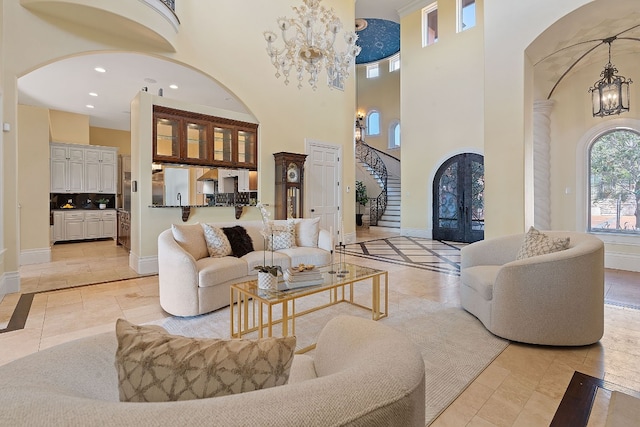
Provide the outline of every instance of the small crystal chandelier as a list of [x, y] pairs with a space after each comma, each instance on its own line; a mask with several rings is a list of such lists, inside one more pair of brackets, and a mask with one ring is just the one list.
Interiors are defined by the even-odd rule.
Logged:
[[355, 123], [355, 138], [356, 142], [364, 142], [365, 127], [364, 120], [364, 116], [360, 113], [358, 113]]
[[603, 117], [629, 111], [629, 86], [632, 82], [632, 80], [615, 74], [619, 71], [611, 64], [611, 44], [616, 38], [616, 36], [603, 40], [603, 43], [608, 43], [609, 55], [609, 59], [604, 70], [600, 75], [602, 78], [594, 83], [593, 87], [588, 90], [592, 95], [592, 111], [594, 117]]
[[[278, 25], [281, 31], [284, 45], [281, 49], [273, 45], [278, 37], [273, 31], [264, 31], [264, 37], [268, 44], [267, 51], [277, 71], [275, 75], [278, 79], [282, 74], [285, 78], [285, 84], [289, 84], [289, 77], [292, 70], [297, 74], [298, 88], [302, 88], [302, 82], [307, 74], [309, 84], [316, 90], [318, 77], [324, 67], [327, 71], [329, 87], [341, 87], [345, 80], [349, 75], [349, 70], [361, 48], [355, 44], [358, 37], [355, 32], [345, 32], [344, 37], [347, 49], [343, 52], [335, 52], [334, 45], [337, 34], [342, 28], [342, 23], [335, 15], [333, 9], [327, 9], [319, 4], [323, 0], [303, 0], [304, 5], [292, 8], [298, 15], [297, 19], [282, 17], [278, 18]], [[289, 35], [289, 30], [295, 31]]]

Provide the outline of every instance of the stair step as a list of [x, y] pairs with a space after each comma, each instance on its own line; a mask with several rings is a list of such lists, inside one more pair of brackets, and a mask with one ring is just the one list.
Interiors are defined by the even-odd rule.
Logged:
[[379, 220], [377, 225], [383, 227], [396, 228], [400, 228], [400, 224], [401, 223], [397, 222], [381, 221], [383, 220], [380, 221]]

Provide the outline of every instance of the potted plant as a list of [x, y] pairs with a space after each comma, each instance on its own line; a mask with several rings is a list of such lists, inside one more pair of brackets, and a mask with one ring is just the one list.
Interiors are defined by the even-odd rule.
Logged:
[[268, 219], [269, 213], [261, 202], [256, 205], [256, 206], [260, 211], [262, 217], [263, 225], [261, 232], [265, 243], [265, 247], [263, 253], [263, 264], [259, 266], [255, 266], [254, 269], [258, 271], [258, 288], [262, 289], [277, 290], [278, 272], [282, 273], [282, 268], [278, 265], [273, 265], [273, 250], [271, 250], [272, 256], [271, 265], [266, 265], [266, 252], [268, 245], [267, 243], [269, 238], [273, 239], [273, 231], [270, 223]]
[[106, 209], [107, 204], [109, 201], [110, 200], [105, 198], [101, 198], [97, 200], [96, 199], [96, 203], [98, 203], [99, 209]]
[[355, 195], [356, 199], [356, 203], [358, 204], [358, 212], [356, 215], [356, 226], [360, 226], [364, 225], [362, 220], [363, 214], [360, 212], [361, 206], [366, 206], [369, 199], [367, 194], [366, 187], [362, 181], [356, 181], [356, 191]]

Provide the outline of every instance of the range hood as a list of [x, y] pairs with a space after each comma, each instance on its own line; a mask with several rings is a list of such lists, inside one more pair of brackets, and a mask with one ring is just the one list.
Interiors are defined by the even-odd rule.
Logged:
[[218, 169], [210, 169], [198, 178], [197, 177], [197, 181], [218, 181]]

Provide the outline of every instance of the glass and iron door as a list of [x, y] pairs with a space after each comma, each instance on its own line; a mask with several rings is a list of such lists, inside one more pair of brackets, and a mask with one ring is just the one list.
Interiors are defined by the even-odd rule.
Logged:
[[437, 172], [433, 184], [433, 239], [469, 243], [484, 239], [484, 172], [483, 157], [477, 154], [465, 153], [453, 157], [444, 162]]

